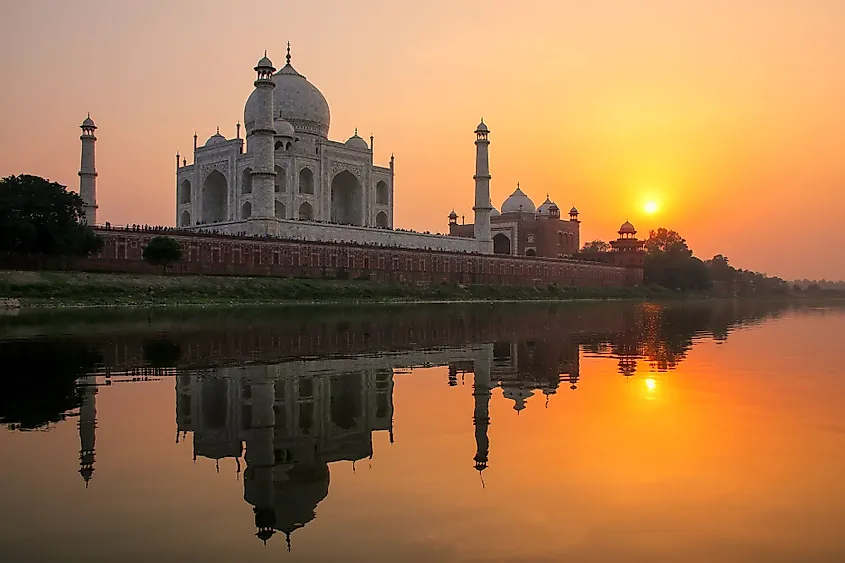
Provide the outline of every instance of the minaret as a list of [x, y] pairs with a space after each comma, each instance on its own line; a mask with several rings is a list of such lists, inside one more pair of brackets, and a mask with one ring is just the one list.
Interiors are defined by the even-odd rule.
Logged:
[[78, 423], [78, 429], [80, 441], [80, 451], [79, 455], [80, 467], [79, 472], [86, 484], [86, 488], [93, 475], [95, 458], [96, 422], [96, 398], [97, 388], [94, 376], [87, 376], [80, 381], [79, 385], [82, 389], [82, 401]]
[[475, 184], [475, 204], [473, 208], [475, 214], [474, 231], [474, 238], [489, 243], [488, 253], [492, 253], [492, 241], [490, 215], [492, 210], [490, 192], [489, 151], [488, 128], [482, 119], [475, 132], [477, 137], [476, 142], [476, 172], [474, 176]]
[[491, 395], [491, 379], [492, 345], [485, 345], [482, 349], [478, 351], [474, 363], [474, 378], [473, 395], [475, 404], [473, 421], [475, 428], [475, 436], [476, 442], [475, 469], [481, 472], [487, 468], [489, 448], [488, 429], [490, 421], [489, 414], [489, 403]]
[[274, 142], [276, 132], [274, 126], [274, 112], [273, 95], [275, 84], [272, 79], [275, 68], [265, 52], [265, 56], [261, 59], [255, 69], [258, 78], [254, 81], [256, 105], [260, 108], [256, 115], [255, 125], [248, 135], [248, 152], [254, 155], [253, 160], [252, 182], [253, 190], [252, 217], [264, 219], [275, 217], [274, 193], [275, 185]]
[[84, 203], [84, 213], [83, 222], [88, 225], [95, 225], [97, 221], [96, 182], [97, 174], [95, 166], [95, 145], [96, 139], [95, 132], [97, 128], [89, 113], [81, 125], [82, 133], [80, 138], [82, 142], [81, 155], [81, 165], [79, 173], [80, 181], [80, 188], [79, 193]]
[[274, 409], [275, 393], [275, 383], [269, 379], [261, 379], [251, 384], [252, 408], [252, 417], [249, 428], [245, 455], [247, 466], [244, 478], [245, 500], [253, 506], [258, 538], [265, 542], [273, 535], [276, 522], [273, 504], [273, 474], [275, 462], [274, 443], [275, 413]]

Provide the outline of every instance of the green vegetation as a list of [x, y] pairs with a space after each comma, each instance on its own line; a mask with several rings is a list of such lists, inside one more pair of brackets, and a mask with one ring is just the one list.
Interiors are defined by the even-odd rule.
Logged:
[[658, 289], [560, 287], [554, 284], [539, 286], [463, 286], [448, 284], [431, 285], [387, 283], [368, 281], [350, 281], [251, 277], [179, 276], [154, 276], [146, 275], [0, 271], [0, 295], [19, 298], [23, 306], [71, 306], [76, 305], [99, 306], [177, 304], [238, 304], [284, 302], [357, 302], [534, 300], [594, 299], [659, 297], [669, 292]]
[[83, 202], [78, 194], [67, 191], [65, 187], [36, 176], [20, 175], [0, 179], [0, 252], [53, 255], [87, 256], [102, 249], [103, 241], [91, 228], [81, 223], [83, 216]]
[[162, 266], [166, 273], [168, 266], [182, 259], [182, 253], [180, 245], [175, 239], [165, 236], [156, 236], [144, 247], [142, 257], [149, 264]]

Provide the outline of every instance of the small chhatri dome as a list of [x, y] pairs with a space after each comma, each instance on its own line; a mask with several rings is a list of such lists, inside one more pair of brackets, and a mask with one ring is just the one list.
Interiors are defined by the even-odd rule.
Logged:
[[356, 128], [354, 135], [347, 140], [345, 144], [347, 147], [359, 150], [363, 150], [366, 151], [370, 149], [366, 141], [358, 135], [358, 132]]
[[274, 127], [277, 136], [294, 138], [296, 136], [295, 131], [292, 125], [281, 117], [277, 117], [274, 123]]
[[264, 55], [259, 61], [255, 69], [256, 71], [259, 69], [263, 69], [276, 70], [272, 62], [267, 56], [266, 50]]
[[501, 215], [501, 213], [492, 205], [492, 201], [490, 204], [491, 209], [490, 212], [490, 216], [493, 217], [497, 217]]
[[457, 217], [458, 217], [456, 212], [454, 209], [450, 212], [449, 217], [451, 219], [457, 219]]
[[552, 210], [557, 210], [558, 208], [556, 204], [550, 200], [548, 193], [546, 199], [538, 208], [537, 211], [540, 215], [550, 215]]
[[94, 122], [91, 118], [89, 112], [87, 116], [85, 119], [82, 123], [81, 128], [86, 129], [96, 129], [96, 126]]
[[536, 213], [536, 208], [532, 200], [522, 191], [517, 183], [517, 188], [503, 203], [501, 207], [501, 213], [516, 213], [520, 212], [527, 213]]
[[478, 133], [489, 133], [489, 129], [485, 123], [484, 124], [483, 117], [475, 132]]
[[208, 147], [220, 144], [226, 141], [225, 136], [221, 135], [218, 128], [216, 133], [209, 138], [206, 142], [204, 146]]
[[576, 207], [573, 206], [570, 210], [570, 215], [578, 215], [579, 213], [579, 212]]
[[619, 230], [619, 234], [636, 234], [637, 232], [633, 224], [627, 221], [623, 224], [622, 224]]

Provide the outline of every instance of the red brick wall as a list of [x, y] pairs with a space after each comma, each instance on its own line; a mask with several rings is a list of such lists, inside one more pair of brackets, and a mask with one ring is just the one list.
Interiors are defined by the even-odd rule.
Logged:
[[130, 231], [97, 229], [98, 233], [106, 240], [101, 255], [82, 260], [56, 259], [40, 260], [36, 258], [5, 259], [5, 267], [148, 273], [161, 272], [160, 268], [147, 265], [142, 258], [143, 247], [156, 235], [166, 235], [178, 240], [183, 250], [183, 260], [169, 268], [172, 273], [194, 274], [356, 279], [369, 279], [379, 281], [508, 285], [555, 283], [568, 286], [623, 286], [632, 284], [632, 274], [629, 269], [595, 263], [493, 255], [471, 255], [458, 253], [349, 245], [172, 232]]

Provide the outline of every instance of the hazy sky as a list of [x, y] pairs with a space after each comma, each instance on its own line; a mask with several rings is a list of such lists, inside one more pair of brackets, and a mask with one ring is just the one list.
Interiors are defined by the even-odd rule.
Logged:
[[[474, 163], [473, 129], [482, 115], [491, 128], [492, 196], [497, 208], [518, 182], [538, 205], [548, 192], [563, 210], [575, 205], [582, 213], [582, 241], [613, 238], [620, 224], [628, 218], [644, 233], [661, 225], [679, 230], [701, 258], [722, 252], [737, 266], [789, 277], [845, 279], [845, 0], [538, 0], [320, 1], [205, 1], [6, 0], [0, 22], [0, 175], [32, 173], [78, 188], [79, 125], [89, 110], [99, 127], [97, 151], [99, 218], [116, 223], [174, 224], [175, 152], [190, 156], [194, 129], [203, 143], [217, 128], [232, 138], [255, 77], [252, 69], [265, 48], [278, 67], [283, 63], [285, 42], [293, 42], [293, 65], [324, 93], [332, 110], [331, 138], [346, 140], [357, 126], [363, 136], [375, 135], [375, 160], [384, 165], [396, 153], [396, 226], [443, 232], [450, 209], [471, 217]], [[660, 203], [660, 213], [650, 217], [641, 210], [648, 199]]]

